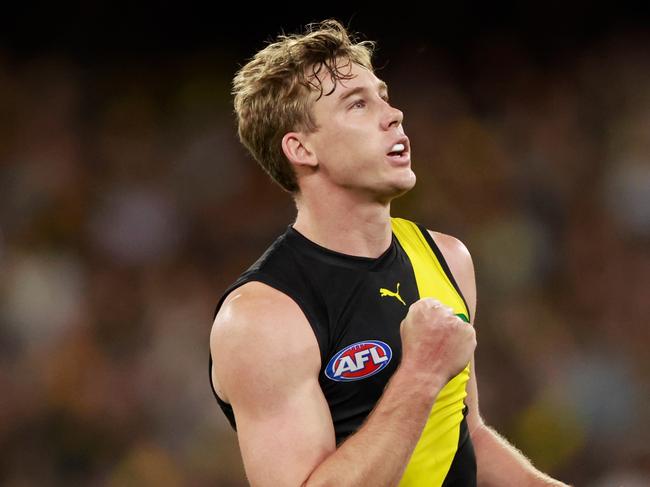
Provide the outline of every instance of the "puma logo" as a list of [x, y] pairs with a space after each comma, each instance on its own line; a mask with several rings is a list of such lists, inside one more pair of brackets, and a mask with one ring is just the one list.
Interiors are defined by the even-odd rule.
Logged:
[[399, 291], [400, 283], [397, 283], [397, 290], [394, 292], [388, 289], [384, 288], [380, 288], [380, 296], [384, 297], [387, 296], [394, 297], [398, 300], [404, 305], [406, 306], [406, 304], [402, 298], [399, 294]]

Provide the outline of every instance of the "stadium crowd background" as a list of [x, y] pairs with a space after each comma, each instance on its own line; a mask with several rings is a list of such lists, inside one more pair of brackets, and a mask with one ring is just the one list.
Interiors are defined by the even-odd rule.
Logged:
[[[274, 34], [326, 16], [271, 17], [228, 30], [211, 31], [205, 22], [171, 31], [174, 18], [132, 34], [130, 23], [96, 33], [92, 25], [58, 36], [46, 17], [37, 22], [35, 38], [21, 30], [30, 18], [23, 12], [18, 26], [0, 41], [0, 483], [7, 486], [44, 485], [246, 485], [236, 440], [212, 396], [208, 381], [208, 338], [214, 306], [223, 289], [258, 256], [295, 216], [291, 201], [244, 152], [236, 139], [229, 90], [234, 69]], [[394, 204], [392, 212], [461, 238], [473, 255], [478, 280], [477, 353], [481, 406], [485, 418], [545, 470], [578, 486], [646, 486], [650, 475], [650, 249], [650, 38], [642, 23], [627, 17], [607, 24], [600, 17], [582, 30], [569, 25], [545, 29], [544, 19], [513, 29], [509, 23], [474, 21], [457, 31], [440, 19], [427, 31], [422, 20], [411, 28], [360, 13], [339, 18], [379, 43], [378, 74], [388, 82], [393, 103], [405, 112], [405, 127], [413, 146], [417, 188]]]

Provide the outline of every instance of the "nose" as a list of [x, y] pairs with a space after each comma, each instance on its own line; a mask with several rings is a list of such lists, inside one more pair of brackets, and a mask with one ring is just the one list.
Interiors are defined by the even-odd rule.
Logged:
[[399, 127], [402, 123], [404, 117], [402, 111], [392, 106], [386, 102], [386, 112], [383, 119], [382, 124], [382, 129], [387, 130], [394, 126], [395, 127]]

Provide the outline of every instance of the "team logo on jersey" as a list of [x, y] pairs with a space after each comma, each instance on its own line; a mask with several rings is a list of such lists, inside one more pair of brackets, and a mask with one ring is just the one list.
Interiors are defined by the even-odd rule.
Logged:
[[406, 306], [406, 304], [402, 298], [399, 294], [399, 290], [400, 284], [398, 281], [396, 291], [394, 291], [384, 288], [380, 288], [379, 292], [381, 297], [388, 296], [393, 297], [400, 301], [402, 304]]
[[375, 340], [368, 340], [352, 344], [341, 350], [332, 357], [325, 369], [325, 375], [332, 380], [344, 382], [363, 379], [371, 376], [379, 372], [388, 365], [392, 357], [392, 351], [389, 345], [381, 341]]

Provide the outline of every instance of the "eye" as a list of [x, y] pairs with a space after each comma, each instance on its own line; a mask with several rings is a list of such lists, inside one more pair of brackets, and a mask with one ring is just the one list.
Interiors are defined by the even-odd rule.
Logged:
[[361, 99], [359, 99], [355, 101], [350, 105], [351, 110], [353, 108], [362, 108], [366, 106], [366, 104], [365, 100]]

